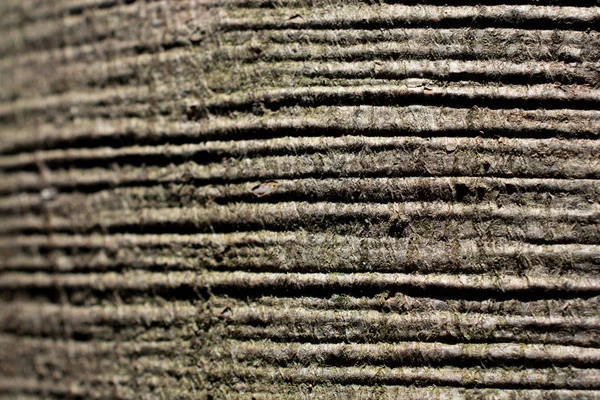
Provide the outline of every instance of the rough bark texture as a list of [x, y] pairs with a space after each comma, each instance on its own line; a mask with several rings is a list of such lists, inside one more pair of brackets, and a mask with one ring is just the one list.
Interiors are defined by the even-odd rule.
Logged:
[[401, 1], [337, 0], [1, 0], [0, 5], [0, 398], [334, 399], [519, 398], [599, 399], [600, 395], [600, 153], [600, 7], [598, 1], [520, 0]]

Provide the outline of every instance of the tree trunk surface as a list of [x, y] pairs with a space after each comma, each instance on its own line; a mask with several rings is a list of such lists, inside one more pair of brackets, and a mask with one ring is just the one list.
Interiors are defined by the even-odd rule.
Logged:
[[0, 399], [464, 399], [600, 399], [600, 32], [600, 2], [583, 0], [429, 1], [372, 0], [2, 0], [0, 4]]

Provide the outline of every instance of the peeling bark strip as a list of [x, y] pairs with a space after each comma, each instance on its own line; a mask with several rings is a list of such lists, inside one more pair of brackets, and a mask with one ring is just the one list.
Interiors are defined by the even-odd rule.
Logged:
[[384, 0], [0, 0], [0, 399], [364, 399], [595, 399], [600, 397], [600, 34], [599, 0]]

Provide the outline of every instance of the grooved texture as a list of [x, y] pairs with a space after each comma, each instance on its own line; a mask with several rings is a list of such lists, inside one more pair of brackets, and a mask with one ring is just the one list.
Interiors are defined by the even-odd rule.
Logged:
[[3, 0], [0, 4], [0, 398], [181, 399], [593, 399], [600, 398], [600, 56], [600, 2], [583, 0], [387, 1], [330, 0]]

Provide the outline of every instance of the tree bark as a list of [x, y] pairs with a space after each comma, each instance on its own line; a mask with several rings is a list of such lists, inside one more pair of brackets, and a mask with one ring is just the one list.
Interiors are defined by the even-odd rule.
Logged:
[[600, 398], [600, 103], [600, 1], [459, 1], [275, 0], [3, 0], [0, 13], [0, 398], [251, 399]]

